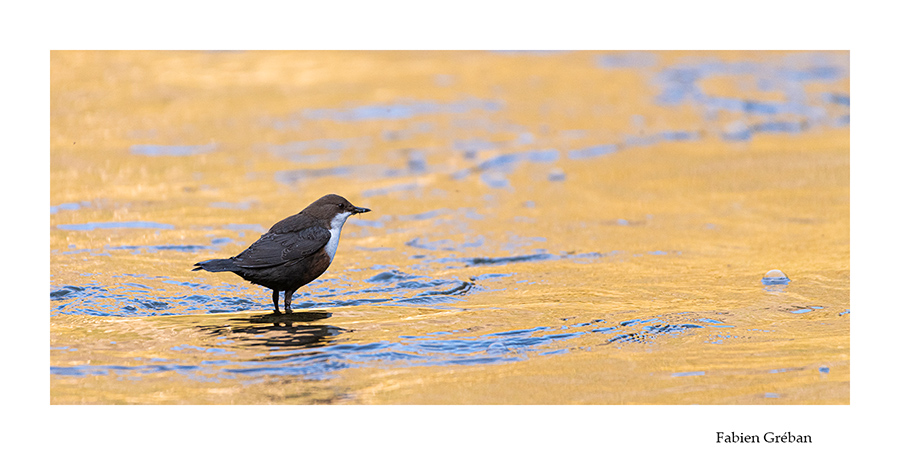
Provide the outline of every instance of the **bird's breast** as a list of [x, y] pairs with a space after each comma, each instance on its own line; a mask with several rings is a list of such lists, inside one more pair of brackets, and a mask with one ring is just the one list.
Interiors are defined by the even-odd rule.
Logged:
[[329, 260], [333, 260], [336, 253], [342, 228], [350, 214], [349, 212], [337, 215], [333, 218], [330, 224], [330, 238], [324, 248]]
[[324, 248], [325, 252], [328, 255], [329, 261], [333, 261], [336, 253], [339, 241], [342, 226], [339, 226], [330, 228], [330, 238]]

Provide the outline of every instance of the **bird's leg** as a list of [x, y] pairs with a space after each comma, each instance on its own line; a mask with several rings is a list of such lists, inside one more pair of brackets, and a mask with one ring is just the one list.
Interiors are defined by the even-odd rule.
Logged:
[[272, 295], [274, 306], [274, 311], [276, 314], [280, 314], [279, 305], [279, 291], [277, 290], [273, 290], [273, 297]]
[[285, 313], [292, 313], [291, 304], [292, 293], [295, 291], [287, 290], [285, 292], [284, 307], [285, 305]]

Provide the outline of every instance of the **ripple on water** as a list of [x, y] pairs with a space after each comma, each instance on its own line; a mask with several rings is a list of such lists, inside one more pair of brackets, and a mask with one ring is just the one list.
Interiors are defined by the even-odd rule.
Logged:
[[[50, 299], [55, 305], [51, 310], [51, 316], [62, 314], [73, 315], [112, 316], [123, 317], [232, 312], [268, 308], [267, 304], [232, 295], [237, 288], [233, 286], [213, 286], [196, 283], [187, 283], [169, 280], [165, 277], [148, 278], [147, 284], [135, 282], [123, 282], [106, 286], [96, 284], [66, 285], [51, 288]], [[163, 284], [176, 285], [174, 290], [160, 288]], [[204, 291], [210, 294], [197, 294]]]
[[425, 262], [432, 263], [460, 263], [467, 267], [504, 265], [513, 263], [524, 262], [534, 262], [565, 259], [598, 259], [607, 255], [594, 252], [589, 253], [569, 254], [564, 254], [560, 255], [548, 253], [540, 253], [500, 257], [471, 257], [467, 258], [451, 257], [426, 260]]
[[[121, 275], [141, 281], [123, 281], [112, 285], [84, 284], [51, 286], [50, 298], [55, 304], [50, 314], [83, 314], [97, 316], [120, 316], [124, 317], [233, 312], [255, 310], [267, 310], [271, 309], [270, 290], [254, 286], [250, 288], [241, 285], [213, 285], [175, 280], [162, 276]], [[319, 280], [294, 295], [294, 308], [337, 307], [363, 305], [428, 306], [435, 308], [446, 308], [459, 302], [467, 294], [485, 290], [472, 281], [453, 277], [433, 278], [426, 275], [414, 275], [394, 269], [380, 272], [364, 281], [365, 285], [349, 288], [343, 281], [334, 279]]]
[[[197, 283], [173, 281], [166, 277], [135, 277], [155, 283], [173, 285], [176, 289], [155, 287], [151, 293], [144, 285], [129, 281], [106, 287], [91, 285], [64, 285], [51, 288], [51, 300], [59, 303], [50, 314], [85, 314], [105, 316], [143, 316], [189, 314], [203, 312], [210, 313], [270, 309], [269, 290], [262, 288], [230, 285], [210, 286]], [[295, 293], [294, 307], [301, 308], [353, 306], [359, 305], [430, 306], [434, 308], [453, 308], [467, 294], [486, 290], [474, 282], [500, 278], [508, 274], [489, 274], [475, 275], [468, 279], [455, 277], [433, 278], [423, 274], [415, 275], [395, 269], [378, 272], [365, 281], [363, 286], [351, 286], [332, 280], [319, 280]], [[573, 260], [595, 260], [607, 255], [592, 252], [576, 254], [555, 254], [545, 253], [500, 257], [476, 257], [425, 259], [424, 263], [461, 263], [464, 267], [495, 266], [524, 262], [566, 259]], [[231, 239], [215, 239], [212, 246], [196, 245], [125, 246], [109, 248], [115, 250], [129, 250], [135, 253], [163, 251], [194, 252], [214, 248]], [[375, 266], [371, 270], [383, 268]]]
[[[123, 372], [143, 374], [185, 370], [206, 380], [217, 375], [242, 375], [247, 376], [278, 375], [301, 376], [312, 379], [324, 379], [343, 369], [365, 367], [407, 367], [453, 365], [483, 365], [523, 361], [534, 355], [565, 355], [571, 351], [571, 342], [579, 339], [579, 346], [601, 346], [624, 341], [647, 343], [660, 336], [681, 336], [704, 328], [696, 315], [681, 313], [623, 321], [610, 327], [599, 327], [606, 319], [593, 319], [557, 326], [538, 326], [473, 335], [464, 330], [432, 332], [426, 335], [400, 335], [396, 339], [361, 343], [346, 342], [347, 331], [338, 327], [317, 323], [331, 316], [321, 310], [283, 315], [257, 315], [235, 317], [220, 325], [198, 327], [211, 337], [211, 345], [178, 345], [170, 349], [174, 352], [213, 354], [217, 358], [194, 365], [181, 364], [186, 361], [172, 360], [162, 365], [156, 363], [138, 367], [87, 365], [72, 367], [51, 367], [51, 374], [70, 375], [108, 374]], [[267, 347], [268, 354], [256, 354], [252, 361], [240, 357], [245, 347]], [[227, 338], [229, 349], [221, 348], [223, 337]], [[703, 373], [687, 372], [678, 375], [694, 375]]]

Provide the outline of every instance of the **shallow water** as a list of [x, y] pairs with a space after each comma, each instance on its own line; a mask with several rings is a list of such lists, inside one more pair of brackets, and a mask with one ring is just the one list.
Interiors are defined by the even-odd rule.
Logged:
[[[848, 53], [721, 52], [607, 53], [403, 52], [55, 52], [51, 54], [50, 349], [52, 403], [342, 403], [849, 404], [849, 57]], [[332, 191], [373, 210], [347, 221], [335, 261], [324, 276], [295, 293], [295, 315], [273, 316], [270, 292], [232, 275], [190, 271], [195, 261], [236, 255], [276, 222]]]

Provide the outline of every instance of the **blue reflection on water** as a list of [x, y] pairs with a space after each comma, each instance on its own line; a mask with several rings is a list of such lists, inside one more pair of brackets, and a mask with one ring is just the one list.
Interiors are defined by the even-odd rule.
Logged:
[[144, 374], [157, 373], [171, 371], [181, 372], [192, 371], [200, 371], [202, 367], [195, 365], [163, 364], [158, 364], [154, 365], [130, 366], [108, 365], [82, 365], [67, 367], [51, 366], [50, 369], [51, 374], [71, 376], [102, 375], [107, 375], [111, 373], [123, 373]]
[[837, 104], [845, 106], [850, 106], [850, 96], [847, 94], [832, 93], [823, 95], [826, 101]]
[[[253, 309], [262, 309], [261, 303], [244, 298], [239, 293], [247, 294], [248, 287], [229, 285], [208, 285], [200, 283], [179, 282], [165, 277], [153, 277], [132, 274], [114, 275], [115, 282], [108, 284], [91, 283], [75, 285], [51, 285], [51, 317], [59, 314], [126, 317], [245, 311]], [[159, 285], [163, 283], [176, 286], [174, 295]]]
[[803, 131], [807, 127], [805, 122], [772, 121], [768, 122], [764, 122], [753, 125], [752, 128], [754, 132], [785, 133], [798, 133]]
[[457, 139], [453, 141], [453, 147], [458, 150], [467, 151], [475, 151], [497, 149], [503, 146], [501, 142], [487, 140], [479, 138], [472, 139], [464, 139], [466, 140]]
[[[83, 314], [95, 316], [117, 316], [122, 317], [234, 312], [252, 310], [267, 310], [272, 308], [268, 290], [254, 286], [250, 288], [240, 285], [209, 285], [201, 283], [181, 282], [162, 276], [151, 277], [126, 274], [114, 284], [103, 285], [94, 283], [74, 285], [51, 285], [50, 298], [54, 305], [50, 314]], [[426, 306], [434, 308], [446, 308], [460, 301], [464, 295], [485, 290], [471, 281], [455, 278], [433, 278], [426, 275], [414, 275], [397, 270], [383, 271], [366, 280], [369, 286], [348, 289], [346, 284], [334, 279], [320, 279], [294, 294], [294, 308], [320, 308], [377, 304], [395, 306]], [[175, 289], [160, 287], [160, 283], [177, 286]]]
[[819, 306], [809, 306], [807, 307], [800, 308], [790, 311], [790, 312], [794, 314], [803, 314], [811, 312], [818, 309], [822, 309], [825, 307]]
[[521, 255], [498, 257], [449, 257], [425, 260], [425, 262], [446, 264], [449, 263], [459, 263], [463, 264], [467, 267], [482, 266], [492, 266], [503, 265], [520, 262], [529, 262], [544, 261], [566, 259], [598, 259], [614, 253], [603, 254], [594, 252], [589, 253], [569, 254], [564, 254], [560, 255], [548, 253], [540, 253]]
[[66, 230], [77, 230], [79, 231], [101, 229], [174, 229], [174, 226], [169, 224], [141, 221], [126, 221], [122, 222], [97, 222], [77, 224], [62, 224], [55, 226], [59, 229]]
[[346, 150], [355, 140], [343, 140], [322, 138], [304, 141], [297, 141], [276, 145], [270, 145], [269, 150], [274, 153], [279, 154], [287, 154], [302, 153], [312, 149], [320, 148], [335, 151]]
[[671, 376], [674, 377], [682, 377], [697, 376], [701, 376], [705, 375], [705, 371], [693, 371], [689, 372], [682, 372], [672, 373]]
[[660, 141], [672, 142], [687, 141], [699, 140], [701, 136], [700, 132], [694, 131], [664, 131], [656, 134]]
[[597, 157], [616, 152], [619, 148], [613, 144], [605, 144], [578, 150], [572, 150], [568, 152], [568, 159], [578, 160]]
[[511, 186], [506, 176], [499, 172], [494, 171], [481, 174], [480, 178], [483, 183], [492, 188], [508, 188]]
[[506, 188], [510, 186], [506, 175], [514, 170], [519, 163], [528, 161], [538, 163], [552, 163], [558, 161], [560, 156], [560, 151], [551, 149], [549, 150], [538, 150], [514, 153], [502, 154], [483, 161], [473, 170], [467, 169], [454, 172], [451, 174], [454, 179], [459, 179], [466, 178], [474, 172], [479, 172], [481, 180], [487, 185], [494, 188]]
[[122, 250], [131, 251], [135, 254], [148, 253], [153, 253], [163, 251], [172, 251], [190, 253], [215, 249], [214, 247], [207, 245], [143, 245], [139, 246], [133, 245], [121, 245], [119, 246], [106, 246], [104, 250]]
[[152, 156], [186, 156], [212, 152], [217, 148], [216, 144], [208, 144], [204, 145], [172, 145], [168, 146], [164, 145], [131, 145], [130, 152], [135, 155]]
[[497, 111], [503, 108], [503, 103], [498, 101], [475, 99], [468, 99], [459, 101], [446, 103], [430, 101], [421, 101], [392, 104], [363, 106], [339, 109], [328, 108], [303, 110], [303, 116], [308, 119], [317, 120], [355, 121], [376, 120], [387, 120], [408, 119], [418, 115], [441, 114], [457, 114], [464, 113], [474, 110]]
[[345, 176], [357, 171], [361, 171], [361, 167], [347, 166], [338, 166], [334, 167], [314, 169], [297, 169], [276, 171], [274, 175], [276, 181], [286, 184], [293, 184], [299, 181], [304, 181], [327, 176]]
[[598, 66], [611, 69], [626, 68], [650, 68], [658, 66], [658, 55], [652, 52], [621, 52], [601, 55], [595, 59]]
[[[596, 59], [597, 66], [610, 70], [621, 68], [639, 68], [652, 73], [651, 82], [658, 87], [657, 103], [667, 108], [687, 104], [696, 106], [706, 122], [693, 129], [652, 131], [624, 135], [615, 142], [563, 151], [569, 160], [597, 158], [630, 147], [639, 147], [665, 142], [697, 141], [709, 136], [717, 136], [726, 141], [746, 142], [761, 134], [796, 134], [822, 127], [844, 127], [849, 124], [849, 94], [836, 92], [809, 97], [806, 84], [839, 81], [849, 76], [847, 55], [815, 52], [790, 54], [783, 56], [767, 56], [767, 60], [727, 62], [713, 57], [686, 59], [669, 66], [659, 67], [659, 56], [651, 52], [619, 52], [600, 55]], [[544, 139], [526, 127], [466, 114], [476, 111], [492, 112], [504, 109], [503, 101], [470, 98], [451, 102], [412, 100], [385, 104], [302, 110], [290, 117], [307, 121], [394, 121], [435, 114], [451, 114], [452, 126], [466, 129], [475, 128], [486, 131], [485, 137], [452, 138], [452, 149], [464, 152], [463, 167], [445, 169], [440, 162], [429, 162], [422, 151], [412, 151], [404, 167], [372, 166], [343, 166], [320, 169], [283, 170], [274, 174], [277, 181], [288, 184], [334, 176], [361, 178], [410, 176], [439, 170], [459, 180], [475, 176], [488, 188], [509, 190], [512, 186], [508, 176], [520, 162], [553, 163], [559, 160], [560, 152], [553, 150], [533, 152], [508, 151]], [[324, 138], [269, 146], [269, 150], [302, 161], [334, 160], [354, 143], [371, 139], [334, 139]], [[721, 77], [777, 95], [722, 96], [705, 92], [703, 81], [713, 77]], [[382, 140], [398, 140], [423, 132], [432, 133], [435, 126], [418, 123], [409, 127], [386, 125], [382, 132]], [[368, 198], [402, 192], [415, 198], [425, 187], [417, 181], [366, 190], [363, 195]], [[502, 154], [482, 161], [474, 169], [465, 161], [476, 160], [483, 150], [497, 150]], [[723, 126], [719, 122], [719, 113], [741, 113], [746, 117]], [[565, 171], [559, 170], [542, 172], [551, 181], [566, 181]], [[584, 137], [584, 131], [562, 131], [556, 141]], [[634, 127], [642, 131], [646, 128], [642, 117], [635, 115]], [[496, 133], [515, 134], [515, 140], [496, 140]], [[328, 150], [325, 155], [306, 155], [312, 149]]]
[[[849, 107], [849, 94], [825, 94], [819, 103], [807, 96], [803, 85], [812, 82], [833, 82], [847, 78], [849, 68], [846, 55], [838, 55], [826, 53], [789, 54], [783, 58], [765, 62], [726, 62], [711, 58], [698, 61], [688, 61], [663, 69], [657, 75], [655, 80], [661, 91], [655, 100], [664, 107], [691, 103], [698, 106], [712, 119], [721, 111], [734, 112], [769, 118], [743, 127], [736, 124], [729, 126], [722, 134], [723, 139], [731, 141], [750, 141], [755, 133], [797, 133], [817, 125], [833, 126], [836, 122], [830, 116], [826, 104]], [[727, 76], [733, 79], [743, 77], [752, 79], [760, 90], [770, 92], [780, 92], [784, 101], [777, 101], [715, 96], [703, 92], [701, 81], [714, 76]], [[789, 120], [781, 117], [785, 115], [795, 117]]]
[[[218, 342], [221, 333], [240, 334], [227, 349], [214, 346], [179, 345], [171, 348], [174, 352], [185, 351], [230, 357], [201, 361], [199, 365], [180, 365], [178, 359], [140, 366], [86, 365], [71, 367], [51, 367], [51, 374], [79, 376], [116, 373], [147, 374], [171, 371], [182, 371], [208, 375], [242, 375], [246, 376], [275, 375], [303, 376], [309, 379], [325, 379], [342, 369], [364, 367], [398, 367], [448, 365], [485, 365], [523, 361], [534, 355], [564, 355], [572, 350], [565, 342], [585, 337], [595, 337], [597, 346], [625, 342], [651, 343], [661, 335], [681, 335], [703, 327], [696, 324], [680, 324], [673, 321], [685, 319], [685, 312], [674, 315], [662, 315], [650, 318], [625, 321], [613, 327], [596, 327], [603, 319], [554, 327], [540, 326], [476, 335], [466, 335], [466, 330], [440, 331], [422, 335], [399, 335], [396, 339], [361, 343], [346, 342], [347, 332], [334, 327], [314, 325], [284, 326], [259, 325], [247, 327], [231, 321], [224, 333], [221, 327], [200, 328], [212, 332]], [[269, 354], [257, 354], [253, 360], [228, 359], [241, 354], [241, 345], [258, 346], [262, 343], [270, 347]], [[398, 274], [374, 276], [370, 281], [392, 281]], [[677, 376], [701, 375], [705, 372], [673, 373]], [[636, 326], [629, 332], [622, 332], [626, 326]], [[659, 322], [646, 326], [638, 326], [647, 322]], [[269, 343], [264, 342], [266, 335], [273, 340]], [[204, 381], [210, 376], [200, 376]]]
[[59, 205], [50, 207], [50, 214], [55, 214], [62, 210], [77, 210], [82, 206], [78, 203], [64, 203]]
[[560, 152], [553, 150], [539, 151], [504, 154], [484, 161], [478, 165], [478, 169], [482, 171], [496, 169], [507, 170], [511, 170], [516, 163], [528, 160], [539, 162], [551, 162], [557, 160]]

